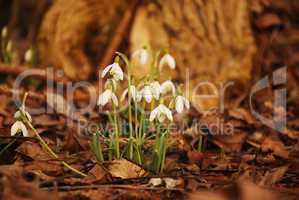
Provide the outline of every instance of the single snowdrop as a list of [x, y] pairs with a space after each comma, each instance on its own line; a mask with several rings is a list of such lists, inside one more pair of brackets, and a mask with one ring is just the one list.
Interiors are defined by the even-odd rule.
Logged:
[[161, 87], [158, 81], [153, 81], [155, 82], [150, 83], [151, 93], [152, 91], [152, 96], [157, 100], [159, 100], [161, 91]]
[[4, 27], [1, 32], [1, 37], [3, 38], [7, 38], [8, 33], [7, 28], [8, 27]]
[[[135, 101], [140, 102], [142, 97], [142, 95], [133, 84], [132, 86], [131, 84], [130, 88], [131, 98]], [[127, 95], [128, 93], [128, 87], [123, 93], [121, 97], [122, 102], [123, 101]]]
[[162, 68], [166, 65], [170, 67], [171, 69], [175, 69], [176, 65], [175, 59], [169, 54], [165, 54], [160, 60], [159, 65], [159, 69], [162, 70]]
[[103, 71], [101, 75], [102, 78], [104, 78], [108, 72], [112, 76], [114, 80], [119, 81], [119, 80], [123, 80], [124, 76], [124, 74], [119, 64], [118, 63], [115, 63], [108, 65]]
[[20, 132], [22, 132], [23, 136], [25, 137], [29, 137], [28, 131], [25, 125], [22, 121], [17, 121], [12, 125], [11, 130], [11, 136], [13, 136]]
[[34, 55], [33, 49], [31, 48], [29, 49], [25, 52], [24, 59], [26, 63], [31, 63], [33, 59]]
[[190, 107], [190, 105], [189, 100], [188, 100], [184, 97], [179, 95], [179, 97], [178, 95], [175, 99], [175, 108], [178, 113], [182, 113], [184, 109], [184, 108], [189, 109]]
[[163, 122], [167, 117], [169, 121], [173, 121], [172, 113], [171, 110], [164, 105], [162, 104], [161, 104], [153, 110], [150, 114], [150, 121], [153, 121], [154, 119], [158, 119], [159, 122]]
[[154, 97], [157, 100], [159, 100], [161, 91], [161, 87], [159, 83], [160, 82], [154, 81], [156, 82], [153, 82], [144, 86], [144, 88], [140, 91], [142, 96], [148, 104], [149, 103], [150, 103]]
[[174, 96], [175, 94], [176, 89], [175, 91], [175, 87], [174, 83], [170, 80], [166, 80], [168, 81], [164, 81], [161, 85], [161, 92], [162, 94], [166, 94], [167, 92], [171, 91]]
[[30, 122], [32, 122], [32, 118], [30, 114], [26, 111], [25, 112], [25, 108], [23, 107], [21, 107], [20, 110], [19, 110], [14, 114], [14, 118], [18, 120], [23, 120], [22, 117], [25, 117], [27, 121], [28, 120]]
[[139, 49], [133, 52], [132, 57], [133, 58], [137, 58], [140, 64], [143, 65], [147, 64], [149, 60], [149, 56], [150, 58], [148, 51], [146, 49], [142, 48], [143, 49]]
[[145, 85], [144, 87], [140, 92], [142, 96], [147, 103], [150, 103], [151, 102], [153, 97], [151, 87], [149, 85]]
[[99, 96], [98, 101], [98, 105], [103, 106], [105, 106], [111, 99], [112, 101], [112, 103], [116, 106], [118, 106], [118, 100], [116, 96], [112, 91], [113, 90], [108, 89], [106, 90], [101, 94]]

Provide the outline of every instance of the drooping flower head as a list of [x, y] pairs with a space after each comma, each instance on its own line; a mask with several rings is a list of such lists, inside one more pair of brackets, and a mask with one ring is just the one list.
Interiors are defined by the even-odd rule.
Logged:
[[[131, 98], [135, 101], [140, 102], [142, 97], [142, 95], [133, 84], [132, 86], [131, 84], [130, 88]], [[128, 91], [128, 87], [123, 93], [121, 97], [121, 100], [124, 100], [126, 96], [127, 95], [129, 90]]]
[[114, 63], [109, 65], [103, 70], [103, 71], [101, 75], [102, 78], [104, 78], [108, 72], [111, 76], [112, 76], [115, 81], [123, 80], [124, 76], [124, 74], [119, 64], [118, 63]]
[[144, 65], [148, 63], [150, 55], [149, 55], [148, 51], [144, 48], [140, 49], [139, 49], [133, 52], [132, 57], [133, 58], [139, 59], [138, 60], [141, 65]]
[[184, 108], [188, 109], [190, 108], [190, 104], [189, 100], [184, 97], [179, 95], [179, 97], [178, 95], [175, 99], [175, 108], [178, 113], [182, 113], [184, 109]]
[[11, 130], [11, 136], [13, 136], [20, 132], [22, 132], [23, 136], [27, 137], [29, 136], [28, 131], [25, 125], [22, 121], [17, 121], [12, 125]]
[[104, 106], [111, 100], [114, 105], [117, 106], [118, 106], [118, 100], [116, 96], [112, 91], [113, 90], [108, 89], [106, 90], [101, 94], [99, 96], [98, 101], [98, 105], [103, 106]]
[[166, 94], [168, 92], [172, 92], [172, 93], [174, 96], [176, 91], [175, 86], [171, 80], [168, 80], [166, 81], [161, 84], [161, 92], [162, 94]]
[[153, 110], [150, 114], [150, 121], [153, 121], [154, 119], [158, 119], [159, 122], [163, 122], [166, 118], [170, 121], [173, 121], [173, 119], [172, 115], [171, 110], [164, 105], [162, 104], [161, 104]]
[[159, 65], [159, 69], [162, 70], [162, 69], [165, 65], [170, 67], [171, 69], [175, 69], [176, 65], [175, 59], [169, 54], [165, 54], [160, 60]]
[[154, 97], [157, 100], [159, 100], [161, 91], [161, 87], [159, 83], [159, 82], [156, 81], [149, 84], [146, 84], [142, 90], [140, 91], [142, 96], [148, 104], [149, 103], [150, 103]]

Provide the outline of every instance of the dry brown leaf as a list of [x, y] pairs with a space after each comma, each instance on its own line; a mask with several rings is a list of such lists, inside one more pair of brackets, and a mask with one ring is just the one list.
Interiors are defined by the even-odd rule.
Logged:
[[113, 160], [109, 166], [108, 167], [109, 171], [113, 177], [117, 177], [125, 179], [130, 178], [136, 178], [141, 177], [146, 175], [146, 171], [137, 165], [123, 158], [118, 160]]
[[263, 152], [264, 151], [268, 151], [270, 150], [274, 152], [272, 153], [283, 158], [287, 159], [289, 157], [289, 153], [290, 153], [286, 148], [284, 144], [280, 141], [276, 139], [270, 138], [272, 137], [266, 137], [261, 146]]
[[276, 168], [275, 168], [269, 171], [267, 171], [265, 175], [260, 182], [259, 185], [272, 185], [280, 181], [283, 177], [287, 170], [288, 170], [289, 166], [287, 165], [288, 166], [284, 166]]

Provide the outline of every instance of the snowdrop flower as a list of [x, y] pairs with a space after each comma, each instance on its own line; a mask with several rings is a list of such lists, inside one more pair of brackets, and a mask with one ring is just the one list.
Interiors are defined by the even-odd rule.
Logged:
[[109, 65], [103, 70], [101, 77], [104, 78], [109, 71], [110, 75], [112, 75], [114, 80], [118, 81], [119, 80], [123, 80], [124, 75], [122, 70], [118, 63], [114, 63]]
[[154, 97], [157, 100], [159, 100], [161, 91], [161, 87], [159, 83], [156, 81], [149, 84], [150, 85], [145, 85], [143, 89], [140, 92], [142, 96], [148, 104], [149, 103], [150, 103]]
[[33, 57], [33, 51], [31, 48], [29, 49], [25, 52], [24, 59], [27, 63], [30, 63], [32, 61]]
[[12, 42], [13, 41], [9, 40], [6, 47], [6, 51], [8, 52], [12, 52], [13, 46]]
[[169, 54], [165, 54], [161, 59], [159, 63], [159, 66], [160, 70], [162, 69], [164, 65], [166, 65], [170, 67], [171, 69], [175, 69], [176, 65], [175, 59]]
[[161, 87], [158, 81], [157, 81], [150, 83], [150, 86], [153, 97], [157, 100], [159, 100], [160, 95], [161, 91]]
[[151, 87], [148, 85], [146, 85], [140, 92], [142, 96], [145, 100], [148, 104], [149, 103], [151, 102], [153, 97]]
[[8, 34], [7, 28], [5, 26], [2, 30], [1, 34], [2, 38], [6, 38]]
[[[131, 98], [135, 101], [140, 102], [142, 97], [141, 93], [138, 91], [134, 85], [131, 85], [130, 88]], [[123, 93], [121, 97], [121, 100], [124, 100], [126, 95], [128, 94], [128, 87]]]
[[14, 114], [14, 118], [17, 119], [21, 119], [22, 116], [25, 116], [28, 121], [31, 122], [32, 122], [32, 118], [30, 114], [26, 111], [25, 112], [25, 108], [23, 107], [21, 107], [20, 110], [19, 110]]
[[159, 122], [163, 122], [166, 118], [167, 116], [168, 120], [172, 121], [173, 119], [172, 115], [171, 110], [164, 105], [162, 104], [161, 104], [153, 110], [150, 114], [150, 121], [153, 121], [154, 119], [158, 119]]
[[140, 64], [143, 65], [147, 64], [149, 60], [149, 54], [147, 50], [143, 48], [141, 49], [139, 49], [133, 52], [135, 53], [132, 54], [132, 58], [137, 58]]
[[182, 113], [185, 106], [186, 109], [188, 109], [190, 108], [190, 104], [188, 100], [185, 97], [181, 96], [177, 96], [175, 99], [175, 108], [178, 113]]
[[19, 121], [17, 121], [12, 125], [11, 130], [11, 136], [13, 136], [17, 134], [17, 133], [21, 131], [23, 135], [23, 136], [27, 137], [29, 136], [28, 131], [26, 127], [23, 122]]
[[174, 96], [175, 94], [175, 86], [171, 80], [168, 80], [164, 82], [161, 84], [161, 92], [162, 94], [166, 94], [167, 92], [171, 91]]
[[117, 106], [118, 106], [118, 100], [115, 94], [109, 89], [105, 90], [102, 94], [99, 95], [98, 101], [98, 105], [103, 106], [105, 106], [111, 99], [112, 101], [112, 103]]

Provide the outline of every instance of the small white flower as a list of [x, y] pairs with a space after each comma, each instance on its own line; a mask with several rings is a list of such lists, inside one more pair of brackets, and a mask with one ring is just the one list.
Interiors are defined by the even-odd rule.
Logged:
[[118, 63], [114, 63], [109, 65], [103, 70], [101, 77], [104, 78], [108, 72], [109, 72], [112, 77], [113, 75], [113, 79], [117, 80], [115, 81], [122, 80], [123, 80], [124, 75], [122, 70]]
[[147, 50], [143, 48], [141, 49], [139, 49], [133, 52], [132, 57], [133, 58], [137, 58], [140, 64], [143, 65], [147, 64], [149, 60], [149, 54]]
[[17, 121], [12, 125], [11, 130], [11, 136], [13, 136], [17, 134], [17, 133], [21, 131], [23, 135], [23, 136], [27, 137], [29, 136], [28, 131], [26, 127], [23, 122], [19, 121]]
[[152, 121], [157, 118], [159, 122], [163, 122], [166, 118], [167, 117], [171, 122], [173, 119], [172, 114], [170, 109], [165, 106], [166, 105], [161, 104], [153, 110], [150, 114], [150, 121]]
[[2, 38], [6, 38], [8, 34], [7, 28], [5, 26], [2, 30], [1, 34]]
[[156, 98], [154, 99], [159, 100], [161, 91], [161, 87], [159, 83], [156, 81], [154, 82], [153, 82], [149, 84], [144, 86], [144, 87], [140, 92], [142, 96], [148, 104], [149, 103], [152, 101], [152, 98]]
[[30, 63], [32, 61], [33, 57], [33, 51], [31, 48], [29, 49], [25, 52], [24, 59], [27, 63]]
[[157, 100], [159, 100], [161, 91], [161, 87], [158, 81], [153, 81], [155, 82], [150, 83], [151, 93], [152, 91], [152, 96]]
[[140, 92], [142, 96], [145, 100], [148, 104], [149, 103], [151, 102], [153, 97], [151, 87], [148, 85], [146, 85]]
[[[134, 85], [131, 85], [130, 88], [131, 98], [135, 101], [140, 102], [140, 101], [142, 97], [141, 93], [138, 91]], [[122, 102], [123, 101], [128, 93], [128, 87], [123, 93], [121, 97]]]
[[168, 65], [171, 69], [175, 69], [176, 65], [175, 59], [169, 54], [165, 54], [161, 59], [159, 63], [159, 66], [160, 70], [162, 69], [164, 65]]
[[103, 106], [105, 106], [111, 99], [112, 101], [112, 103], [117, 106], [118, 106], [118, 100], [115, 94], [109, 89], [105, 90], [102, 94], [99, 95], [98, 101], [98, 105]]
[[14, 118], [16, 119], [20, 119], [22, 115], [21, 114], [23, 113], [28, 121], [31, 122], [32, 122], [32, 118], [30, 114], [26, 111], [25, 110], [24, 108], [20, 108], [20, 110], [19, 110], [14, 114]]
[[178, 113], [182, 113], [184, 109], [184, 106], [187, 110], [188, 109], [190, 108], [190, 104], [188, 100], [185, 97], [181, 96], [177, 96], [175, 100], [175, 108]]
[[8, 52], [12, 52], [13, 46], [12, 42], [13, 41], [9, 40], [6, 47], [6, 51]]
[[168, 80], [164, 82], [161, 84], [161, 92], [162, 94], [166, 94], [167, 92], [171, 91], [174, 96], [175, 94], [175, 86], [171, 80]]

